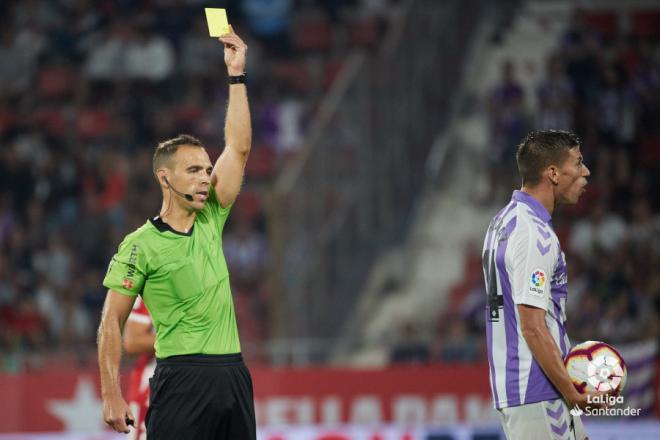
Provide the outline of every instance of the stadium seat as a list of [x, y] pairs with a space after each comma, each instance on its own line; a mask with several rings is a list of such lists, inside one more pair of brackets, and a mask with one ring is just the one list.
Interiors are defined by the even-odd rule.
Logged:
[[254, 191], [244, 190], [236, 200], [234, 208], [235, 213], [249, 221], [253, 221], [261, 214], [262, 210], [261, 202], [258, 195]]
[[99, 108], [88, 108], [81, 111], [78, 116], [76, 129], [80, 137], [84, 139], [92, 139], [100, 137], [108, 132], [112, 124], [112, 116], [107, 110]]
[[643, 157], [643, 161], [648, 164], [653, 164], [655, 165], [660, 164], [660, 134], [656, 134], [649, 137], [642, 143], [642, 147], [641, 156]]
[[645, 11], [637, 11], [633, 13], [631, 17], [632, 25], [632, 34], [637, 37], [641, 38], [654, 37], [660, 36], [660, 11], [654, 11], [649, 10]]
[[325, 90], [329, 89], [340, 72], [343, 66], [343, 60], [333, 60], [327, 62], [324, 67], [323, 78], [323, 87]]
[[0, 134], [4, 133], [10, 129], [15, 126], [18, 121], [18, 116], [16, 112], [8, 108], [0, 109]]
[[252, 149], [250, 153], [250, 160], [246, 163], [245, 173], [247, 177], [262, 179], [269, 179], [273, 177], [275, 168], [275, 152], [269, 145], [260, 145]]
[[67, 123], [63, 110], [54, 108], [46, 108], [36, 111], [31, 118], [31, 122], [39, 126], [44, 128], [47, 133], [52, 136], [60, 137], [66, 135]]
[[183, 104], [175, 107], [172, 112], [172, 119], [175, 124], [189, 124], [198, 121], [203, 117], [204, 113], [204, 109], [200, 106], [193, 104]]
[[619, 29], [619, 14], [612, 11], [592, 11], [585, 13], [584, 17], [585, 21], [592, 27], [598, 30], [604, 36], [608, 38], [616, 35]]
[[73, 87], [75, 83], [75, 75], [71, 68], [66, 66], [48, 66], [41, 70], [38, 77], [38, 90], [40, 95], [46, 98], [59, 98], [69, 96], [73, 90]]
[[282, 60], [273, 64], [272, 69], [272, 76], [280, 82], [288, 85], [292, 87], [296, 90], [304, 91], [308, 89], [310, 84], [310, 78], [306, 66], [301, 61], [291, 60]]
[[359, 19], [350, 24], [349, 28], [350, 42], [352, 46], [374, 47], [377, 45], [380, 38], [380, 30], [378, 21], [374, 18], [370, 18], [366, 19]]
[[304, 51], [326, 51], [330, 48], [332, 41], [332, 31], [330, 23], [325, 19], [315, 18], [302, 21], [295, 27], [294, 41], [297, 50]]

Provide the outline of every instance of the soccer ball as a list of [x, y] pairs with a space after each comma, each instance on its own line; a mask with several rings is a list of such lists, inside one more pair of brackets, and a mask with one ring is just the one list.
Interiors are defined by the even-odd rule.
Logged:
[[575, 387], [580, 393], [591, 392], [609, 392], [617, 395], [621, 393], [625, 386], [627, 375], [627, 368], [625, 362], [616, 349], [606, 343], [597, 341], [586, 341], [573, 347], [564, 360], [567, 371]]

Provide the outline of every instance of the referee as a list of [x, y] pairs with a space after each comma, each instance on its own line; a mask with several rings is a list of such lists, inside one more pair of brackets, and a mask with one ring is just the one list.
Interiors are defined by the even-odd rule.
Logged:
[[224, 45], [224, 57], [229, 77], [229, 100], [225, 125], [226, 146], [214, 167], [201, 143], [192, 136], [182, 135], [158, 144], [153, 159], [153, 171], [162, 190], [163, 198], [160, 214], [126, 236], [112, 260], [103, 283], [108, 289], [98, 334], [98, 353], [105, 422], [118, 432], [128, 432], [135, 419], [122, 395], [119, 376], [121, 353], [121, 332], [137, 295], [141, 295], [151, 315], [157, 333], [155, 347], [157, 366], [151, 382], [150, 407], [146, 417], [147, 436], [149, 440], [211, 439], [256, 440], [256, 431], [251, 377], [242, 360], [227, 267], [222, 248], [222, 231], [233, 203], [239, 192], [251, 144], [251, 126], [244, 72], [247, 47], [230, 27], [230, 33], [218, 38]]

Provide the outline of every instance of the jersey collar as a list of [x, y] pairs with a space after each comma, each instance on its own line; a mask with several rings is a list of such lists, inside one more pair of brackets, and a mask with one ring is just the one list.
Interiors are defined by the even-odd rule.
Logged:
[[185, 236], [191, 236], [194, 228], [194, 222], [193, 224], [188, 232], [186, 233], [174, 230], [169, 224], [164, 222], [160, 217], [161, 216], [157, 216], [149, 219], [152, 224], [158, 231], [163, 233], [168, 231], [178, 235]]
[[529, 194], [522, 191], [516, 190], [513, 192], [512, 199], [525, 204], [530, 207], [534, 214], [547, 223], [551, 222], [552, 217], [547, 210], [539, 201]]

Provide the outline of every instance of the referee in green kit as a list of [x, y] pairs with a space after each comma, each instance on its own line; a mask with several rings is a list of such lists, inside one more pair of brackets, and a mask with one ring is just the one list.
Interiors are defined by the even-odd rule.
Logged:
[[117, 431], [127, 433], [134, 418], [121, 392], [119, 374], [121, 354], [121, 332], [137, 295], [141, 295], [152, 317], [157, 334], [155, 345], [157, 366], [150, 384], [150, 405], [146, 418], [148, 440], [214, 439], [255, 440], [256, 436], [252, 382], [249, 372], [242, 360], [227, 267], [222, 248], [222, 232], [232, 205], [239, 192], [251, 144], [251, 124], [244, 74], [247, 46], [230, 28], [230, 33], [218, 38], [224, 45], [224, 57], [229, 77], [229, 99], [225, 127], [225, 148], [214, 167], [200, 142], [192, 136], [182, 135], [158, 144], [153, 159], [153, 170], [164, 195], [160, 214], [127, 236], [112, 259], [103, 283], [108, 289], [98, 334], [98, 353], [105, 422]]

